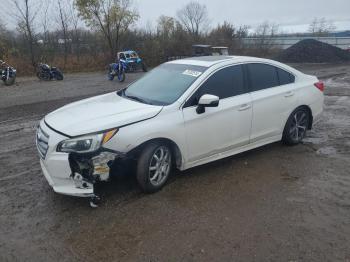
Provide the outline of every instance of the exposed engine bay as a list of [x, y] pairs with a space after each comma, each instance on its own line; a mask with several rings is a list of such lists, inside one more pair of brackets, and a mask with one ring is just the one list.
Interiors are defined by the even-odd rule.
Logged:
[[84, 154], [70, 153], [69, 158], [69, 162], [72, 172], [71, 177], [74, 181], [76, 188], [93, 188], [93, 186], [96, 182], [105, 181], [109, 181], [111, 174], [115, 161], [119, 155], [113, 152], [104, 151], [92, 154]]

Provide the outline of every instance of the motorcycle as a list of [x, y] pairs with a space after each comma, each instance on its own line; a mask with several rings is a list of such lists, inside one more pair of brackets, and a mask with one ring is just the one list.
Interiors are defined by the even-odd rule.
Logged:
[[46, 64], [40, 63], [38, 67], [37, 73], [37, 77], [41, 80], [46, 80], [46, 81], [54, 79], [59, 80], [63, 80], [63, 74], [60, 69], [59, 69], [56, 67], [50, 67], [50, 66]]
[[5, 85], [8, 86], [12, 85], [15, 83], [16, 75], [16, 69], [10, 66], [5, 62], [1, 60], [0, 61], [1, 69], [0, 67], [1, 73], [1, 78]]
[[118, 63], [113, 63], [109, 65], [108, 72], [108, 78], [111, 82], [116, 76], [119, 82], [124, 82], [126, 77], [125, 78], [126, 65], [123, 61], [119, 60]]

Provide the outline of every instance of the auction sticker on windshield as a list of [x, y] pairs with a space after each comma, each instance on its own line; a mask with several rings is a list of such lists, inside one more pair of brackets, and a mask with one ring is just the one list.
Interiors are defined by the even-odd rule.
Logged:
[[199, 77], [202, 73], [202, 72], [191, 70], [188, 69], [186, 70], [181, 74], [188, 75], [194, 77]]

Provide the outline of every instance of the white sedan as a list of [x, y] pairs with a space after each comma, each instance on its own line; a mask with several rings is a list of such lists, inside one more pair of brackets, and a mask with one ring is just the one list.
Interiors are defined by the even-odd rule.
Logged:
[[55, 192], [75, 196], [95, 197], [94, 184], [100, 181], [108, 181], [112, 176], [117, 175], [123, 165], [135, 167], [137, 180], [141, 188], [148, 193], [161, 189], [167, 181], [173, 168], [184, 170], [274, 142], [282, 140], [285, 144], [294, 145], [300, 143], [307, 132], [319, 118], [323, 108], [323, 97], [324, 85], [316, 77], [304, 74], [286, 65], [274, 61], [250, 57], [226, 56], [212, 56], [177, 60], [160, 65], [123, 90], [87, 99], [67, 105], [47, 115], [39, 124], [36, 141], [43, 173]]

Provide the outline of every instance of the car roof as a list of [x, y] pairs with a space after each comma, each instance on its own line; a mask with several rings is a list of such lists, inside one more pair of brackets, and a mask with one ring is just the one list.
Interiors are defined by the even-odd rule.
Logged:
[[131, 50], [126, 50], [128, 51], [123, 51], [119, 53], [129, 53], [127, 54], [133, 53], [137, 53], [135, 51]]
[[206, 48], [208, 48], [212, 46], [210, 45], [200, 44], [196, 44], [191, 46], [193, 47]]
[[260, 62], [266, 62], [269, 60], [254, 57], [240, 56], [202, 56], [198, 57], [192, 57], [183, 59], [175, 60], [167, 63], [179, 64], [183, 64], [194, 65], [199, 66], [210, 67], [214, 65], [226, 62], [231, 61], [235, 63], [246, 62], [253, 62], [251, 61]]
[[198, 66], [207, 67], [211, 67], [215, 65], [221, 66], [220, 64], [226, 65], [244, 63], [260, 63], [269, 64], [274, 66], [279, 67], [295, 75], [304, 75], [301, 72], [287, 65], [274, 60], [267, 59], [254, 57], [244, 56], [203, 56], [201, 57], [194, 57], [176, 60], [171, 61], [166, 63], [171, 64], [178, 64]]

